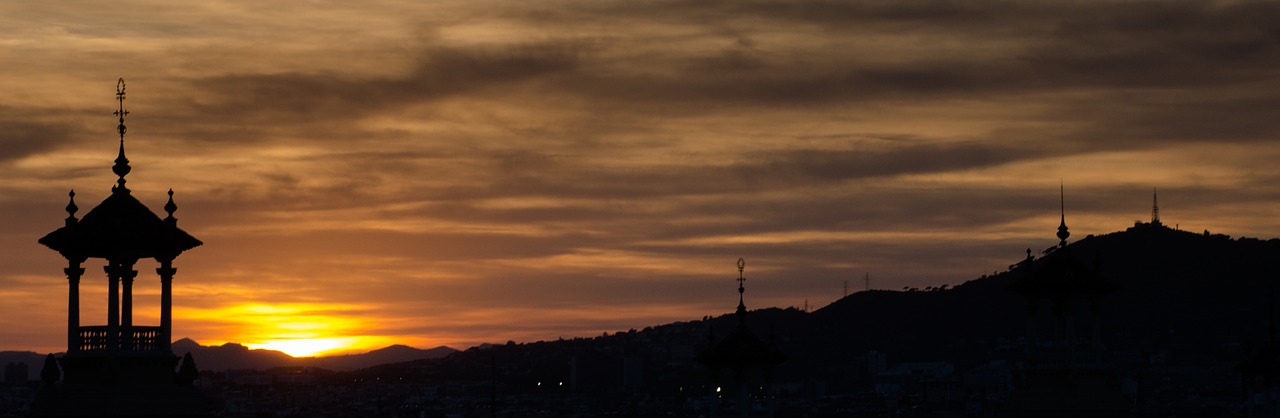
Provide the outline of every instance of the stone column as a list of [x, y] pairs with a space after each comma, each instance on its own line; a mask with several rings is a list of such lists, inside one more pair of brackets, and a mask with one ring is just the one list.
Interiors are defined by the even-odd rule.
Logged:
[[119, 273], [123, 291], [121, 302], [121, 326], [122, 348], [129, 351], [133, 351], [136, 347], [134, 347], [132, 323], [132, 285], [137, 274], [137, 271], [132, 269], [134, 261], [119, 265]]
[[107, 351], [114, 351], [119, 349], [120, 296], [119, 291], [121, 275], [120, 276], [121, 264], [112, 260], [108, 260], [108, 266], [104, 267], [109, 279], [108, 300], [107, 347]]
[[160, 346], [162, 350], [167, 352], [171, 351], [172, 334], [172, 317], [171, 313], [172, 305], [172, 280], [177, 270], [172, 267], [172, 260], [161, 260], [161, 267], [156, 269], [161, 279], [161, 290], [160, 333], [158, 337]]
[[68, 328], [67, 353], [79, 352], [81, 344], [79, 336], [79, 280], [86, 270], [80, 267], [80, 262], [73, 260], [68, 260], [68, 267], [63, 270], [67, 276], [69, 288], [68, 293]]

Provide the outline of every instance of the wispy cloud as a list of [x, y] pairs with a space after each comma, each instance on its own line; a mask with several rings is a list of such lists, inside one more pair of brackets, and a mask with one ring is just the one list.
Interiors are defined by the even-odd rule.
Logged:
[[[1058, 183], [1065, 182], [1072, 237], [1114, 231], [1148, 215], [1151, 186], [1159, 188], [1172, 224], [1264, 238], [1280, 234], [1275, 215], [1277, 135], [1280, 48], [1276, 4], [1262, 1], [894, 2], [671, 1], [447, 2], [207, 2], [192, 6], [127, 0], [106, 8], [72, 4], [0, 4], [0, 61], [22, 64], [0, 66], [0, 164], [6, 171], [0, 214], [12, 222], [1, 234], [4, 289], [22, 316], [0, 315], [7, 348], [58, 349], [66, 287], [59, 258], [33, 241], [62, 223], [67, 190], [75, 188], [82, 213], [107, 195], [116, 144], [113, 93], [117, 76], [128, 80], [130, 188], [157, 212], [173, 187], [181, 226], [207, 243], [179, 259], [178, 333], [206, 342], [264, 339], [251, 328], [220, 318], [245, 306], [290, 306], [368, 331], [364, 341], [467, 344], [589, 335], [730, 311], [737, 257], [749, 259], [751, 306], [819, 304], [838, 297], [842, 281], [869, 272], [882, 289], [955, 283], [1008, 265], [1023, 249], [1056, 243]], [[91, 286], [85, 292], [85, 323], [96, 322], [105, 299]]]

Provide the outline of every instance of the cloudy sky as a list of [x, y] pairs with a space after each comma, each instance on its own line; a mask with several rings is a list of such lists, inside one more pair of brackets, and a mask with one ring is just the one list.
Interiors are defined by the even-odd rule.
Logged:
[[[0, 2], [0, 215], [0, 350], [65, 350], [66, 262], [35, 240], [62, 225], [68, 190], [75, 189], [82, 214], [107, 196], [114, 181], [116, 78], [127, 80], [129, 187], [158, 214], [173, 187], [180, 226], [206, 243], [176, 260], [175, 336], [292, 351], [365, 349], [399, 342], [422, 347], [588, 336], [729, 312], [735, 305], [736, 259], [746, 258], [750, 307], [822, 306], [864, 286], [886, 289], [959, 283], [994, 271], [1056, 241], [1060, 184], [1065, 184], [1067, 217], [1074, 239], [1120, 230], [1150, 217], [1152, 189], [1158, 187], [1163, 221], [1184, 229], [1269, 238], [1280, 234], [1280, 4], [1267, 1], [430, 1], [124, 1]], [[106, 324], [106, 280], [96, 260], [91, 260], [82, 287], [82, 324]], [[135, 323], [158, 324], [158, 285], [152, 261], [143, 261], [135, 291]]]

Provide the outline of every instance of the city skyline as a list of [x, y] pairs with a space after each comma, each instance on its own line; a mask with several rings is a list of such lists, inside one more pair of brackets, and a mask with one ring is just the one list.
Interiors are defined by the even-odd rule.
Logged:
[[[369, 5], [211, 2], [192, 5], [121, 1], [109, 9], [72, 3], [0, 5], [0, 59], [4, 60], [0, 109], [0, 159], [6, 169], [0, 286], [0, 350], [61, 351], [65, 346], [66, 281], [61, 258], [34, 241], [62, 224], [69, 189], [84, 211], [106, 198], [114, 181], [116, 78], [128, 81], [130, 189], [157, 214], [172, 187], [182, 227], [206, 243], [183, 256], [174, 285], [174, 335], [209, 344], [232, 342], [306, 355], [303, 348], [364, 351], [398, 342], [424, 348], [590, 336], [733, 311], [737, 258], [747, 259], [748, 307], [827, 305], [869, 276], [879, 290], [956, 284], [999, 269], [1056, 242], [1061, 185], [1072, 239], [1118, 231], [1150, 216], [1152, 188], [1159, 188], [1163, 223], [1186, 230], [1265, 238], [1280, 236], [1277, 103], [1280, 5], [1251, 1], [1030, 3], [993, 1], [804, 3], [562, 2], [384, 2]], [[100, 265], [85, 264], [81, 323], [102, 324], [106, 293]], [[156, 324], [159, 285], [139, 279], [135, 322]]]

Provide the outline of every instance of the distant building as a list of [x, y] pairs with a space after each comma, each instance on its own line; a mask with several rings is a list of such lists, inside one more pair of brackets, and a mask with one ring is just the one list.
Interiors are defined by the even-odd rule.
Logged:
[[713, 332], [709, 333], [709, 346], [695, 357], [698, 362], [711, 369], [714, 378], [723, 370], [731, 370], [738, 397], [738, 410], [742, 417], [747, 417], [750, 409], [748, 399], [748, 385], [753, 380], [752, 375], [762, 376], [768, 374], [772, 368], [787, 360], [787, 356], [777, 348], [772, 337], [767, 341], [759, 339], [747, 328], [746, 321], [747, 310], [743, 298], [745, 290], [743, 272], [745, 265], [744, 260], [738, 259], [739, 276], [738, 280], [740, 300], [736, 310], [738, 324], [724, 339], [717, 341]]
[[[1122, 394], [1120, 381], [1114, 368], [1102, 363], [1101, 322], [1098, 305], [1102, 296], [1115, 291], [1118, 283], [1101, 276], [1096, 258], [1093, 267], [1087, 266], [1073, 255], [1067, 240], [1070, 234], [1065, 225], [1065, 210], [1057, 233], [1060, 243], [1037, 261], [1029, 248], [1025, 260], [1017, 265], [1017, 276], [1008, 289], [1023, 296], [1028, 305], [1025, 363], [1015, 373], [1013, 391], [1005, 401], [1004, 412], [1009, 417], [1119, 417], [1128, 415], [1131, 406]], [[1047, 311], [1041, 309], [1045, 302], [1049, 305]]]
[[26, 384], [29, 379], [29, 366], [24, 362], [10, 362], [5, 365], [4, 372], [4, 381], [6, 384], [15, 385]]
[[[172, 262], [180, 254], [203, 243], [178, 228], [172, 189], [164, 209], [168, 215], [163, 220], [135, 198], [127, 187], [125, 177], [131, 170], [124, 148], [124, 82], [121, 78], [117, 87], [120, 146], [112, 171], [119, 177], [107, 198], [77, 220], [73, 190], [66, 208], [68, 215], [64, 226], [44, 236], [38, 242], [62, 254], [69, 264], [64, 269], [68, 280], [67, 353], [56, 360], [50, 355], [41, 373], [44, 384], [32, 405], [31, 417], [93, 416], [143, 416], [196, 417], [208, 415], [207, 408], [190, 384], [196, 376], [195, 366], [188, 353], [179, 371], [179, 359], [172, 351], [172, 282], [176, 271]], [[82, 264], [93, 258], [104, 259], [108, 284], [107, 325], [80, 325], [80, 280], [85, 271]], [[160, 266], [155, 270], [160, 279], [160, 325], [140, 326], [133, 323], [133, 282], [138, 273], [134, 266], [142, 259], [154, 259]]]

